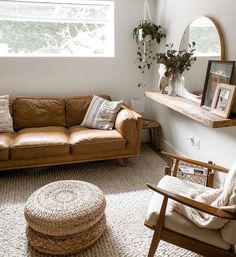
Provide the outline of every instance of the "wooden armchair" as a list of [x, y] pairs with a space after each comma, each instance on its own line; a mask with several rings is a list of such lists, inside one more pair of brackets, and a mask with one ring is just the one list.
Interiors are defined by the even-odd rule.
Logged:
[[[176, 177], [180, 160], [181, 161], [209, 169], [208, 178], [208, 186], [211, 186], [213, 182], [212, 175], [214, 171], [218, 171], [226, 173], [230, 170], [223, 167], [215, 165], [211, 163], [206, 163], [193, 160], [163, 152], [162, 153], [167, 159], [167, 166], [165, 169], [166, 176], [162, 178], [157, 187], [148, 184], [147, 186], [155, 192], [153, 195], [147, 211], [147, 216], [144, 224], [155, 232], [154, 233], [149, 251], [148, 257], [153, 257], [161, 239], [165, 241], [197, 253], [209, 257], [236, 257], [234, 246], [236, 243], [236, 236], [235, 232], [236, 224], [236, 213], [231, 213], [224, 210], [207, 205], [186, 197], [182, 195], [192, 188], [203, 192], [210, 189], [207, 187], [189, 182]], [[176, 201], [185, 205], [201, 211], [230, 221], [222, 234], [222, 230], [214, 230], [199, 227], [180, 214], [170, 209], [170, 201]]]

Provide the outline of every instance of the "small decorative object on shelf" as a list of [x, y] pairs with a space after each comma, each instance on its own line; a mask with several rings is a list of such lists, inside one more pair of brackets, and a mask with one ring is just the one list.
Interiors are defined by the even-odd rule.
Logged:
[[168, 85], [168, 80], [166, 76], [165, 75], [166, 69], [164, 64], [160, 64], [158, 70], [159, 79], [158, 86], [159, 89], [161, 94], [167, 94], [168, 92], [167, 93], [166, 89]]
[[167, 77], [163, 75], [160, 79], [159, 86], [160, 91], [162, 94], [167, 93], [168, 93], [166, 90], [167, 84], [168, 86], [168, 81]]
[[192, 64], [196, 61], [196, 57], [192, 56], [194, 55], [195, 48], [195, 42], [191, 42], [193, 43], [188, 45], [189, 48], [187, 52], [187, 50], [180, 50], [178, 51], [173, 49], [173, 44], [168, 44], [166, 45], [167, 49], [166, 53], [157, 53], [155, 58], [157, 63], [160, 64], [164, 64], [166, 69], [165, 74], [164, 74], [168, 79], [168, 94], [172, 96], [181, 95], [184, 88], [184, 81], [183, 72], [190, 69]]
[[[154, 52], [153, 47], [154, 49], [155, 44], [159, 44], [162, 38], [166, 36], [162, 29], [160, 25], [157, 25], [153, 22], [152, 22], [149, 8], [147, 0], [145, 0], [144, 3], [144, 11], [143, 18], [139, 25], [133, 30], [133, 37], [136, 41], [138, 45], [137, 56], [138, 69], [140, 69], [143, 76], [144, 78], [144, 75], [145, 71], [150, 69], [153, 62], [153, 59], [155, 55]], [[142, 82], [138, 84], [138, 87], [145, 86], [145, 84], [143, 80]], [[146, 17], [148, 14], [148, 18]]]

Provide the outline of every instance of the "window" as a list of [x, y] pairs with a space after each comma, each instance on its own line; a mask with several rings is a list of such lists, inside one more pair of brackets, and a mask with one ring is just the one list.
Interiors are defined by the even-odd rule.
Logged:
[[82, 1], [78, 0], [74, 3], [67, 0], [53, 0], [54, 1], [46, 0], [43, 2], [40, 0], [34, 1], [22, 0], [10, 1], [0, 1], [0, 55], [3, 56], [103, 56], [105, 57], [114, 56], [114, 5], [113, 1]]

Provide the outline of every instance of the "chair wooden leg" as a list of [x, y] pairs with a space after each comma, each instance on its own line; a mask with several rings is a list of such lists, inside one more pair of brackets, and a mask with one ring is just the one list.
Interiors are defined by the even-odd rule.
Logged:
[[158, 148], [158, 128], [154, 128], [154, 139], [155, 145], [155, 149], [158, 153], [159, 146]]
[[160, 241], [161, 237], [162, 229], [164, 225], [165, 217], [165, 213], [167, 205], [168, 199], [168, 197], [164, 197], [162, 204], [161, 210], [159, 216], [155, 229], [152, 240], [148, 255], [148, 257], [154, 257], [156, 251]]
[[149, 129], [149, 143], [152, 147], [152, 129]]
[[154, 257], [155, 254], [160, 241], [160, 234], [158, 238], [157, 236], [154, 241], [154, 238], [155, 234], [154, 233], [151, 245], [149, 250], [148, 257]]
[[118, 158], [120, 159], [116, 159], [117, 163], [121, 166], [123, 167], [126, 166], [125, 163], [125, 159], [123, 158]]

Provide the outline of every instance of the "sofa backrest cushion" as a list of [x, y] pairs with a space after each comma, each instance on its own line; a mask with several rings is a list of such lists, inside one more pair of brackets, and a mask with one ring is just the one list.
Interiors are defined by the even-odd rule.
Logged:
[[[65, 99], [66, 113], [66, 121], [67, 127], [71, 127], [76, 125], [80, 125], [82, 122], [85, 116], [89, 106], [92, 99], [92, 96], [83, 96], [79, 97], [74, 97]], [[109, 100], [111, 100], [111, 98], [109, 96], [101, 95], [102, 98]]]
[[14, 100], [14, 125], [16, 130], [24, 128], [34, 127], [55, 126], [66, 126], [65, 117], [65, 103], [64, 99], [59, 98], [29, 97], [19, 97]]

